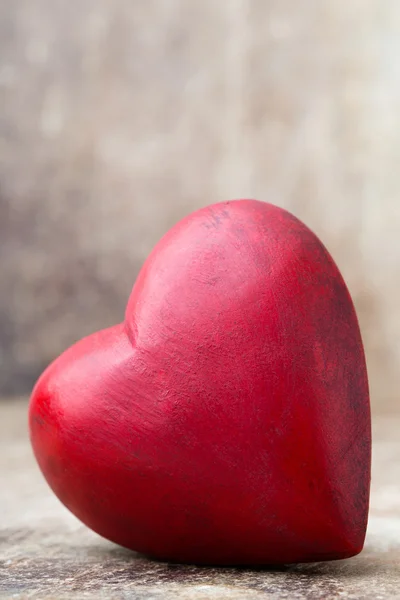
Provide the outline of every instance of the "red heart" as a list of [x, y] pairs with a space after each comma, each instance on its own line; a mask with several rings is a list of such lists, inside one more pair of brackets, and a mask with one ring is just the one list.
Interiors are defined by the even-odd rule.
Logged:
[[196, 212], [175, 226], [159, 243], [141, 270], [129, 300], [124, 323], [90, 336], [69, 349], [46, 370], [35, 387], [30, 406], [31, 439], [38, 463], [55, 494], [85, 524], [109, 540], [158, 558], [184, 562], [226, 564], [259, 564], [301, 562], [350, 557], [362, 550], [367, 520], [370, 476], [370, 417], [366, 365], [356, 316], [347, 288], [327, 251], [312, 232], [286, 211], [265, 203], [244, 200], [214, 205]]

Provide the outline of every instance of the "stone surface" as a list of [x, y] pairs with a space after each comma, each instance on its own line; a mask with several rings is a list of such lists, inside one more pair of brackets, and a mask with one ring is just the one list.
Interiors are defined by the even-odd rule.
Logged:
[[12, 0], [0, 2], [0, 175], [0, 388], [5, 393], [27, 390], [44, 365], [79, 337], [122, 319], [124, 306], [139, 267], [160, 236], [184, 214], [207, 203], [245, 196], [269, 200], [292, 210], [319, 234], [341, 267], [356, 301], [366, 345], [375, 408], [396, 406], [400, 379], [400, 314], [398, 309], [400, 240], [400, 180], [398, 176], [400, 116], [399, 36], [400, 8], [399, 0], [229, 0], [162, 0]]
[[143, 600], [173, 599], [204, 600], [256, 600], [263, 597], [295, 599], [318, 599], [343, 598], [369, 600], [400, 598], [400, 441], [398, 435], [400, 419], [379, 418], [374, 425], [374, 456], [370, 522], [365, 550], [358, 557], [345, 561], [292, 566], [269, 570], [203, 568], [158, 563], [109, 543], [85, 528], [57, 501], [43, 480], [33, 459], [26, 433], [26, 401], [15, 403], [4, 403], [0, 409], [0, 598], [48, 600], [52, 599], [101, 598]]

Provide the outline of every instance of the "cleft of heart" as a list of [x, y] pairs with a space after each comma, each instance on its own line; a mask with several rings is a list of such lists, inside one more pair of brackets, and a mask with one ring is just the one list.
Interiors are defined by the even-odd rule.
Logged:
[[254, 200], [239, 200], [210, 205], [184, 218], [163, 237], [147, 259], [133, 287], [123, 323], [84, 338], [56, 359], [43, 373], [33, 391], [28, 414], [32, 447], [43, 476], [62, 503], [88, 527], [111, 541], [160, 560], [209, 565], [264, 565], [348, 558], [362, 551], [368, 516], [371, 459], [371, 429], [367, 371], [356, 311], [341, 274], [323, 244], [302, 222], [281, 208]]

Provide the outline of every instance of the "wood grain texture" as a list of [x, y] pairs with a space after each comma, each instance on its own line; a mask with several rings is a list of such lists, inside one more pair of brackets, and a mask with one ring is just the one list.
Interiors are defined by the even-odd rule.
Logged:
[[398, 306], [399, 210], [400, 181], [398, 177], [400, 80], [396, 58], [400, 52], [400, 6], [397, 0], [328, 0], [235, 0], [221, 4], [210, 0], [168, 1], [96, 0], [16, 0], [0, 3], [0, 216], [2, 293], [0, 299], [0, 386], [6, 392], [27, 389], [45, 365], [77, 338], [121, 319], [131, 283], [123, 275], [130, 269], [133, 279], [151, 248], [172, 224], [195, 208], [230, 198], [257, 197], [290, 209], [321, 236], [342, 270], [358, 307], [370, 370], [373, 405], [376, 411], [396, 409], [400, 377], [398, 368], [400, 323]]
[[41, 470], [58, 498], [91, 529], [122, 546], [173, 562], [220, 565], [267, 565], [347, 558], [362, 551], [368, 516], [371, 454], [370, 409], [365, 359], [357, 319], [349, 293], [334, 262], [316, 236], [291, 214], [272, 205], [249, 199], [212, 205], [190, 215], [166, 234], [145, 262], [131, 294], [123, 323], [88, 336], [64, 352], [41, 376], [32, 394], [29, 421], [32, 445]]

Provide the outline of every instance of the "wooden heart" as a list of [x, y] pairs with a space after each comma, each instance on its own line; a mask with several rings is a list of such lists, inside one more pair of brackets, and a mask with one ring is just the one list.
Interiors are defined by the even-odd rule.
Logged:
[[166, 560], [210, 564], [272, 564], [344, 558], [361, 552], [364, 540], [368, 513], [371, 444], [369, 399], [365, 359], [356, 315], [346, 285], [326, 249], [311, 231], [286, 211], [265, 203], [245, 200], [213, 205], [192, 214], [172, 229], [159, 243], [142, 268], [129, 299], [124, 323], [82, 339], [48, 367], [34, 388], [30, 408], [31, 441], [39, 466], [52, 489], [65, 506], [95, 532], [123, 546]]

